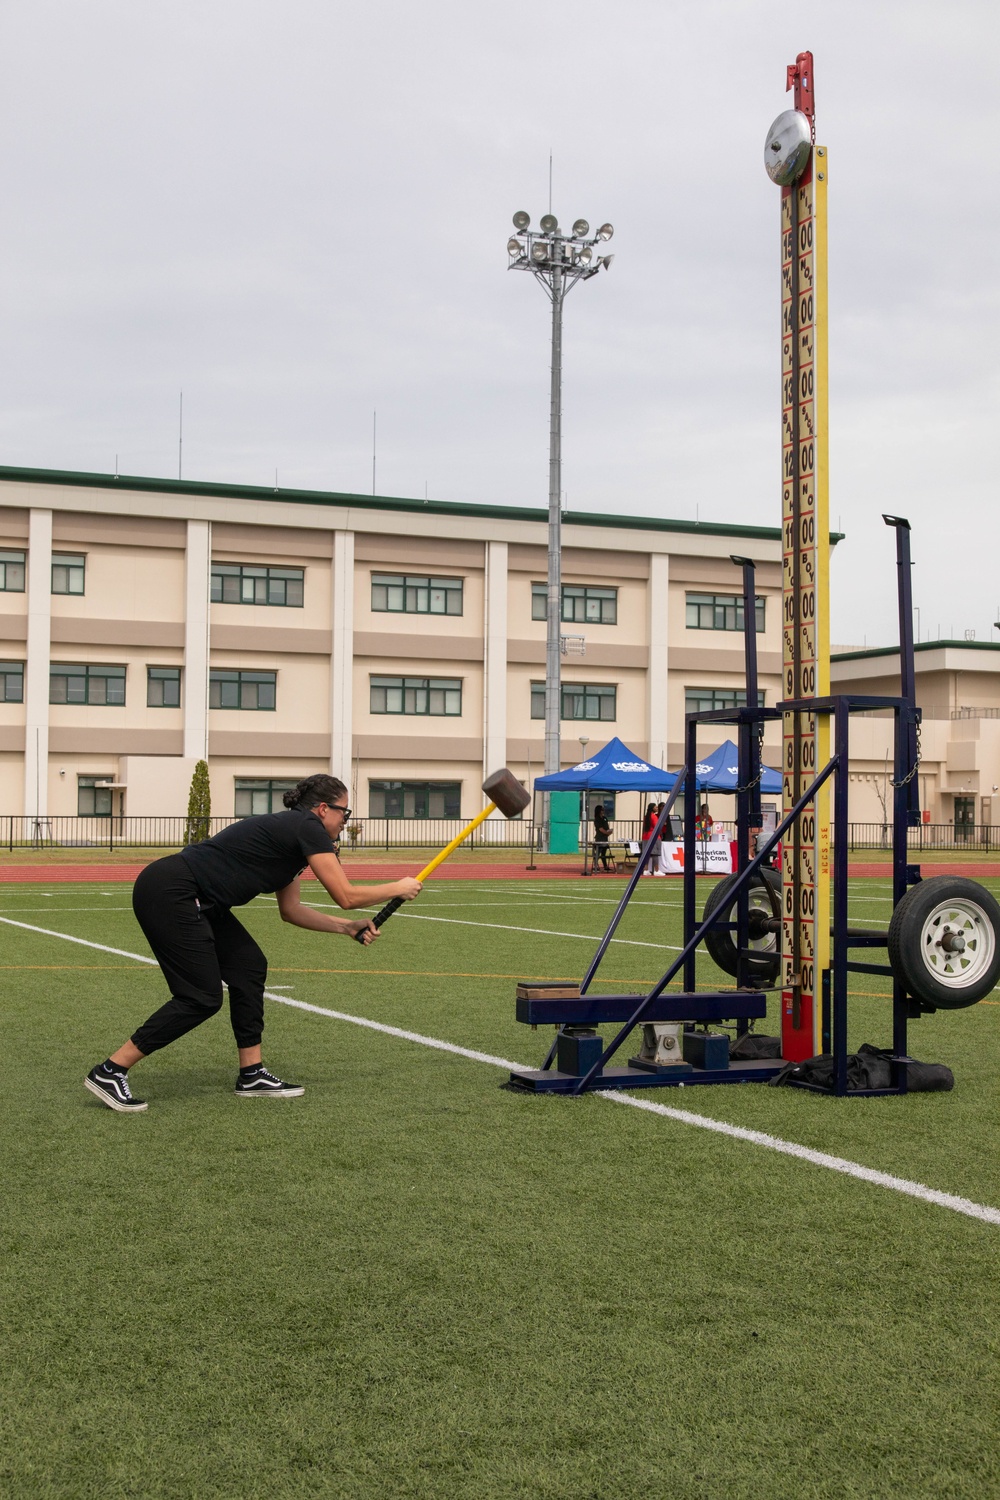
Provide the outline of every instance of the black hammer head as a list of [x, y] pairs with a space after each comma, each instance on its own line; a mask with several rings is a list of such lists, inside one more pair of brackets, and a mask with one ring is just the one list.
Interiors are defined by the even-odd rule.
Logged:
[[503, 768], [490, 774], [482, 785], [483, 792], [507, 818], [513, 817], [524, 810], [531, 800], [530, 795], [508, 768]]

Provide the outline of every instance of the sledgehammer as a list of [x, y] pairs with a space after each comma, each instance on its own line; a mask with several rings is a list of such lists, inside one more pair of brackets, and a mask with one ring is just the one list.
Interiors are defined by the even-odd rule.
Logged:
[[[415, 879], [422, 882], [494, 811], [498, 810], [509, 819], [521, 812], [530, 803], [530, 795], [507, 767], [503, 768], [489, 775], [482, 785], [483, 792], [491, 799], [483, 810], [419, 872]], [[404, 902], [403, 897], [393, 897], [372, 919], [374, 926], [379, 929]], [[358, 933], [355, 940], [363, 944], [363, 934]]]

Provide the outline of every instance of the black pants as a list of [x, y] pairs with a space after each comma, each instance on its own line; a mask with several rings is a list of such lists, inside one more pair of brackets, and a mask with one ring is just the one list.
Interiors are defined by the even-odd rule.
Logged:
[[231, 1024], [238, 1047], [252, 1047], [261, 1043], [267, 961], [261, 949], [228, 908], [199, 905], [197, 887], [191, 870], [181, 855], [170, 855], [155, 862], [140, 873], [133, 890], [133, 910], [171, 990], [171, 999], [152, 1015], [131, 1037], [133, 1044], [146, 1055], [169, 1044], [218, 1012], [223, 1004], [223, 980], [228, 987]]
[[603, 866], [607, 870], [612, 868], [612, 863], [609, 857], [609, 842], [606, 835], [603, 839], [599, 836], [593, 840], [592, 867], [595, 868], [599, 857]]

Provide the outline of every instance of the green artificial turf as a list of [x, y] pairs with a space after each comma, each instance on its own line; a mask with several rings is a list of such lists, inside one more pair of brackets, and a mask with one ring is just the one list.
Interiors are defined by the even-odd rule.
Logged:
[[[265, 1061], [308, 1087], [302, 1100], [237, 1101], [233, 1043], [224, 1014], [134, 1070], [133, 1088], [151, 1102], [146, 1115], [118, 1117], [84, 1091], [81, 1077], [165, 998], [157, 969], [24, 929], [0, 925], [8, 1087], [4, 1092], [0, 1400], [0, 1495], [15, 1497], [628, 1497], [981, 1496], [999, 1492], [996, 1297], [1000, 1228], [767, 1150], [599, 1098], [539, 1098], [506, 1090], [502, 1069], [275, 1003], [268, 1005]], [[552, 1035], [514, 1023], [513, 978], [579, 976], [615, 904], [617, 882], [434, 882], [369, 948], [284, 926], [266, 899], [243, 914], [270, 957], [274, 992], [537, 1067]], [[1000, 1204], [996, 1094], [1000, 1005], [986, 1004], [914, 1023], [910, 1053], [954, 1068], [954, 1093], [843, 1101], [763, 1087], [655, 1090], [643, 1097], [791, 1140], [987, 1204]], [[121, 885], [3, 887], [0, 915], [137, 954], [148, 952]], [[642, 883], [601, 974], [624, 987], [659, 977], [680, 942], [680, 886]], [[888, 1041], [889, 1010], [883, 980], [856, 975], [851, 1043]], [[854, 882], [855, 918], [868, 926], [888, 920], [888, 881]]]

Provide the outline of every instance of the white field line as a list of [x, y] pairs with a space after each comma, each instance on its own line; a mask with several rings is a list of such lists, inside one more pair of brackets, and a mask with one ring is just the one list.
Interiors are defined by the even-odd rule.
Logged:
[[[497, 931], [506, 931], [534, 935], [553, 936], [586, 941], [594, 945], [602, 940], [600, 936], [494, 923], [480, 922], [469, 919], [452, 919], [419, 914], [406, 911], [397, 911], [396, 916], [414, 920], [452, 925], [465, 925]], [[680, 945], [654, 943], [635, 940], [612, 938], [612, 945], [639, 946], [664, 951], [682, 951]], [[303, 901], [303, 905], [318, 909], [340, 910], [331, 903]], [[377, 909], [374, 904], [367, 908], [357, 908], [356, 911]], [[709, 956], [699, 950], [695, 956], [700, 958]]]
[[[990, 1224], [1000, 1225], [1000, 1209], [928, 1187], [923, 1184], [874, 1169], [767, 1134], [614, 1091], [598, 1090], [595, 1097], [656, 1114], [680, 1124], [708, 1130], [885, 1188], [962, 1214]], [[525, 1071], [522, 1064], [383, 1023], [301, 1001], [266, 990], [264, 995], [272, 1002], [355, 1025], [406, 1041], [509, 1071]], [[0, 917], [2, 923], [150, 965], [156, 963], [154, 959], [73, 936]]]
[[601, 1091], [601, 1097], [615, 1103], [625, 1104], [687, 1124], [714, 1131], [732, 1138], [756, 1145], [883, 1187], [944, 1207], [991, 1224], [1000, 1225], [1000, 1209], [948, 1193], [822, 1152], [760, 1132], [741, 1127], [617, 1092]]
[[155, 959], [150, 956], [138, 955], [130, 951], [122, 950], [88, 940], [25, 923], [6, 917], [0, 917], [0, 923], [43, 935], [54, 937], [106, 953], [131, 959], [147, 965], [157, 966]]
[[[92, 913], [98, 910], [102, 913], [113, 911], [132, 911], [132, 906], [119, 906], [108, 908], [102, 906], [98, 908], [89, 906], [80, 908], [70, 908], [64, 907], [56, 908], [59, 914], [70, 912], [85, 912]], [[52, 908], [38, 908], [9, 906], [5, 910], [15, 910], [22, 914], [40, 912], [53, 912]]]
[[502, 1058], [471, 1049], [362, 1017], [340, 1012], [271, 992], [265, 990], [265, 996], [272, 1001], [326, 1017], [346, 1022], [434, 1049], [451, 1053], [467, 1059], [491, 1065], [507, 1071], [523, 1070], [524, 1065]]
[[[604, 898], [574, 894], [560, 890], [552, 890], [530, 887], [513, 888], [509, 887], [504, 891], [503, 896], [532, 897], [534, 901], [551, 903], [617, 905], [620, 898], [610, 897]], [[646, 900], [634, 894], [628, 904], [660, 909], [683, 909], [683, 903], [671, 900]], [[424, 896], [447, 896], [450, 904], [464, 904], [454, 890], [441, 887], [428, 887]], [[860, 894], [851, 889], [851, 904], [868, 902], [892, 904], [892, 896], [873, 896]], [[491, 888], [470, 885], [466, 888], [478, 894], [486, 894]], [[851, 884], [862, 885], [860, 881]]]

